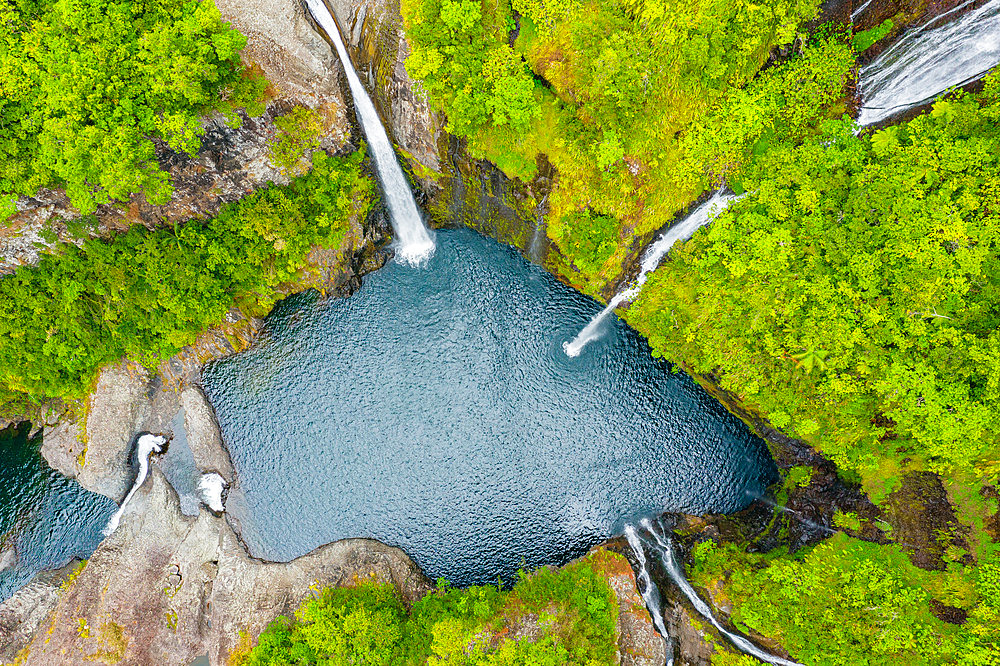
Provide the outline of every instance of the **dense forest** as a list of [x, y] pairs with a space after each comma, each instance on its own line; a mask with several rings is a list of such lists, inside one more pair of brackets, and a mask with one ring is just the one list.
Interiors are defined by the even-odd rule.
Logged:
[[[601, 571], [629, 566], [622, 556], [600, 550], [561, 569], [542, 568], [530, 575], [524, 574], [509, 591], [499, 586], [479, 586], [462, 589], [451, 588], [445, 580], [408, 609], [391, 584], [364, 580], [354, 587], [325, 589], [317, 598], [305, 602], [292, 618], [279, 618], [261, 635], [255, 647], [234, 656], [234, 666], [271, 666], [321, 664], [368, 664], [374, 666], [418, 666], [424, 664], [453, 664], [457, 666], [555, 666], [566, 664], [597, 666], [611, 663], [616, 654], [616, 628], [619, 612], [618, 602]], [[515, 630], [532, 632], [533, 640], [517, 640], [507, 636]]]
[[16, 0], [0, 8], [0, 221], [13, 212], [14, 196], [32, 196], [39, 187], [60, 186], [81, 213], [91, 213], [98, 204], [127, 199], [132, 193], [141, 192], [153, 203], [165, 203], [173, 192], [168, 178], [156, 162], [154, 141], [161, 140], [175, 150], [193, 155], [199, 148], [203, 116], [214, 109], [226, 113], [232, 122], [238, 122], [237, 107], [262, 112], [259, 100], [267, 81], [242, 67], [239, 54], [247, 39], [222, 20], [214, 3], [183, 0], [132, 1], [106, 0], [94, 2], [39, 0]]
[[[541, 153], [556, 167], [560, 179], [550, 201], [547, 232], [564, 258], [563, 277], [586, 292], [599, 295], [616, 273], [634, 241], [665, 225], [704, 191], [722, 185], [747, 195], [670, 256], [651, 278], [625, 318], [648, 337], [655, 353], [718, 385], [748, 410], [820, 450], [879, 504], [900, 487], [907, 474], [929, 471], [940, 475], [961, 519], [940, 532], [941, 573], [917, 569], [905, 557], [909, 544], [893, 544], [892, 524], [879, 522], [879, 547], [856, 538], [869, 521], [844, 514], [835, 540], [793, 553], [750, 554], [738, 546], [696, 548], [694, 580], [713, 589], [723, 582], [737, 626], [774, 638], [806, 664], [917, 663], [995, 664], [1000, 654], [1000, 551], [987, 525], [998, 504], [989, 488], [1000, 475], [997, 354], [1000, 115], [1000, 75], [993, 74], [977, 94], [953, 94], [913, 120], [877, 131], [859, 132], [849, 117], [857, 56], [893, 30], [892, 20], [860, 33], [815, 23], [815, 3], [693, 3], [514, 0], [511, 5], [449, 0], [403, 0], [403, 12], [414, 53], [406, 64], [475, 155], [491, 160], [510, 176], [530, 181]], [[952, 626], [929, 612], [931, 601], [967, 612], [967, 622]]]
[[[952, 92], [915, 117], [881, 129], [862, 130], [851, 120], [858, 57], [894, 31], [893, 20], [864, 32], [820, 22], [817, 0], [679, 2], [670, 0], [400, 0], [410, 55], [405, 65], [470, 153], [527, 184], [547, 159], [559, 176], [548, 201], [546, 232], [559, 252], [554, 267], [562, 278], [590, 296], [605, 295], [637, 248], [708, 192], [724, 186], [744, 196], [692, 239], [674, 249], [623, 317], [647, 338], [654, 353], [724, 392], [731, 402], [780, 432], [804, 441], [836, 464], [839, 476], [884, 509], [913, 473], [936, 474], [957, 518], [935, 532], [938, 554], [932, 566], [919, 567], [892, 522], [839, 513], [832, 538], [794, 551], [704, 540], [690, 552], [690, 577], [730, 609], [733, 626], [775, 642], [805, 665], [1000, 664], [1000, 548], [997, 522], [1000, 451], [1000, 71], [989, 75], [976, 92]], [[338, 246], [352, 217], [365, 214], [374, 197], [373, 182], [361, 169], [362, 153], [340, 159], [317, 152], [310, 171], [287, 186], [269, 185], [206, 220], [58, 246], [37, 264], [0, 279], [0, 411], [18, 412], [51, 398], [82, 399], [100, 367], [126, 356], [153, 368], [238, 306], [258, 315], [271, 308], [276, 286], [297, 276], [312, 245]], [[62, 187], [84, 218], [100, 204], [141, 193], [151, 202], [167, 201], [173, 189], [154, 158], [157, 142], [191, 155], [198, 151], [203, 116], [219, 110], [238, 123], [237, 107], [257, 112], [266, 81], [239, 62], [245, 38], [224, 23], [212, 2], [16, 1], [0, 8], [0, 220], [13, 212], [13, 201], [45, 187]], [[292, 617], [278, 620], [237, 658], [244, 665], [329, 663], [608, 664], [617, 610], [610, 592], [586, 561], [525, 576], [512, 589], [440, 587], [411, 607], [376, 582], [324, 591]], [[274, 161], [290, 171], [311, 142], [311, 113], [296, 109], [277, 125], [286, 140], [275, 146]], [[540, 616], [539, 640], [480, 642], [525, 612]], [[777, 493], [811, 483], [808, 468], [796, 468]], [[718, 653], [716, 666], [752, 661]]]
[[222, 322], [230, 309], [237, 305], [251, 315], [265, 314], [279, 296], [273, 288], [296, 276], [313, 244], [338, 247], [352, 217], [365, 214], [372, 200], [373, 181], [361, 172], [362, 152], [347, 158], [335, 158], [318, 151], [313, 157], [312, 170], [286, 187], [272, 185], [222, 209], [216, 218], [153, 230], [138, 226], [109, 240], [88, 239], [79, 246], [67, 242], [32, 267], [22, 267], [0, 282], [0, 404], [13, 406], [37, 404], [47, 398], [83, 399], [99, 368], [124, 356], [153, 368], [194, 340], [198, 333]]

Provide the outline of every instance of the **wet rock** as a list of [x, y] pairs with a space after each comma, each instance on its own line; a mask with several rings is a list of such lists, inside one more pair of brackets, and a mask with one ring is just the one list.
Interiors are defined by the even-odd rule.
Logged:
[[944, 557], [949, 546], [965, 549], [968, 545], [964, 536], [965, 528], [960, 525], [940, 478], [932, 472], [912, 472], [903, 476], [901, 488], [889, 495], [884, 504], [887, 519], [893, 526], [893, 537], [909, 555], [914, 565], [929, 570], [943, 570], [947, 567]]
[[223, 444], [212, 407], [200, 388], [190, 385], [180, 393], [179, 399], [180, 405], [184, 412], [184, 428], [187, 434], [187, 441], [199, 470], [218, 473], [228, 484], [232, 482], [234, 475], [232, 463], [227, 450]]
[[933, 598], [929, 603], [930, 610], [933, 615], [942, 621], [957, 625], [964, 624], [968, 618], [968, 614], [966, 610], [945, 604]]
[[406, 72], [405, 61], [410, 52], [405, 36], [398, 0], [329, 0], [329, 5], [340, 26], [353, 61], [397, 145], [425, 168], [438, 172], [441, 166], [438, 145], [443, 129], [443, 119], [431, 110], [426, 93]]

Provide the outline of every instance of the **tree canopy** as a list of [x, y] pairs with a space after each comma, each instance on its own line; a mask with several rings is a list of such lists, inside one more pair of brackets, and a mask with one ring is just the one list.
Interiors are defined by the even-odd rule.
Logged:
[[213, 0], [18, 0], [0, 5], [0, 183], [1, 217], [9, 215], [14, 196], [33, 195], [40, 186], [63, 186], [72, 203], [84, 214], [93, 211], [98, 204], [127, 199], [133, 192], [143, 192], [152, 203], [164, 203], [173, 192], [167, 176], [156, 163], [154, 139], [164, 140], [172, 149], [192, 154], [198, 150], [202, 115], [215, 108], [233, 115], [234, 108], [248, 106], [259, 113], [257, 102], [267, 82], [249, 74], [240, 63], [239, 53], [247, 39], [223, 22]]

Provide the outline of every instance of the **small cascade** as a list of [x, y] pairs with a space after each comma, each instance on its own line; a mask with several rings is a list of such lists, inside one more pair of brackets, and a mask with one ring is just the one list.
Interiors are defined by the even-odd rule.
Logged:
[[359, 120], [369, 145], [384, 192], [397, 242], [397, 255], [404, 262], [415, 266], [430, 257], [436, 247], [432, 235], [424, 223], [406, 179], [398, 162], [391, 143], [372, 102], [359, 79], [344, 45], [335, 20], [322, 0], [307, 0], [307, 5], [313, 17], [331, 39], [343, 64]]
[[198, 489], [202, 502], [213, 511], [217, 513], [223, 513], [225, 510], [223, 499], [223, 494], [226, 488], [226, 483], [222, 476], [217, 473], [211, 472], [202, 475], [199, 480]]
[[673, 662], [671, 646], [672, 640], [664, 623], [663, 616], [662, 600], [658, 589], [651, 579], [649, 573], [644, 549], [641, 541], [633, 525], [625, 525], [625, 536], [634, 554], [639, 567], [637, 579], [642, 597], [650, 614], [656, 629], [666, 641], [668, 654], [666, 665], [671, 666]]
[[541, 264], [543, 257], [542, 253], [544, 244], [545, 232], [544, 210], [548, 195], [547, 193], [537, 207], [536, 225], [532, 239], [528, 247], [528, 257], [534, 263]]
[[780, 666], [801, 666], [801, 664], [775, 656], [761, 649], [745, 638], [728, 631], [717, 620], [708, 604], [700, 598], [685, 577], [674, 555], [671, 539], [662, 536], [654, 528], [649, 519], [643, 519], [640, 524], [653, 538], [660, 553], [661, 561], [672, 582], [677, 586], [694, 607], [696, 611], [708, 621], [740, 650], [764, 662]]
[[152, 454], [160, 452], [167, 439], [157, 435], [147, 434], [139, 437], [137, 444], [137, 455], [139, 466], [139, 471], [135, 482], [116, 512], [112, 516], [104, 530], [104, 536], [111, 536], [117, 529], [124, 511], [127, 505], [137, 490], [141, 487], [148, 475], [149, 469], [149, 459]]
[[650, 273], [657, 268], [664, 257], [677, 242], [688, 239], [701, 227], [709, 223], [733, 202], [739, 199], [743, 195], [725, 194], [720, 189], [710, 199], [672, 227], [648, 248], [641, 262], [639, 275], [629, 287], [615, 295], [603, 310], [590, 321], [571, 342], [563, 343], [563, 349], [569, 357], [577, 357], [587, 344], [601, 336], [601, 324], [619, 306], [637, 297]]
[[893, 115], [931, 100], [947, 90], [976, 80], [1000, 63], [1000, 0], [992, 0], [943, 25], [939, 22], [952, 13], [965, 9], [976, 0], [968, 0], [960, 5], [930, 20], [909, 32], [872, 62], [861, 69], [858, 79], [863, 101], [857, 124], [864, 126], [879, 122]]

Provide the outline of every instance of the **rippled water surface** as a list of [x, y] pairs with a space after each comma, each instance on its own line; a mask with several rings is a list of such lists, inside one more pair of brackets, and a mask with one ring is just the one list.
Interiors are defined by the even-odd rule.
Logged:
[[39, 571], [62, 566], [74, 557], [88, 557], [101, 541], [101, 530], [115, 509], [115, 504], [108, 498], [86, 491], [74, 481], [63, 476], [48, 467], [39, 452], [42, 437], [28, 438], [29, 424], [0, 431], [0, 600], [7, 599], [19, 588], [31, 580]]
[[372, 537], [403, 547], [429, 575], [465, 585], [510, 577], [519, 567], [563, 562], [622, 529], [623, 522], [667, 510], [699, 512], [738, 510], [776, 475], [763, 443], [686, 376], [651, 358], [645, 340], [621, 322], [576, 358], [568, 358], [561, 348], [601, 308], [509, 249], [468, 230], [439, 231], [437, 252], [427, 266], [415, 268], [393, 262], [367, 278], [352, 298], [320, 302], [307, 294], [287, 300], [270, 316], [268, 333], [254, 349], [208, 367], [204, 378], [240, 478], [226, 506], [254, 555], [286, 561], [341, 537]]

